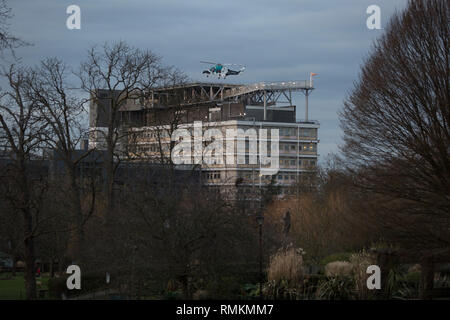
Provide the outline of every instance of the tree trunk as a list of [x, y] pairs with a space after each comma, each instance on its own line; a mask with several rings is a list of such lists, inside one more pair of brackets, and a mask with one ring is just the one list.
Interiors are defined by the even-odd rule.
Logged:
[[63, 272], [63, 266], [64, 258], [63, 256], [59, 256], [58, 259], [58, 275], [61, 276]]
[[32, 299], [36, 299], [36, 292], [35, 269], [34, 241], [32, 233], [32, 218], [31, 214], [27, 208], [23, 211], [24, 219], [24, 234], [25, 238], [24, 243], [25, 272], [26, 299]]
[[54, 278], [54, 261], [53, 256], [50, 260], [49, 271], [51, 279], [52, 278]]
[[182, 284], [182, 290], [184, 298], [185, 299], [187, 300], [190, 299], [189, 286], [188, 279], [188, 275], [186, 274], [181, 276], [180, 277], [180, 281]]
[[13, 255], [13, 259], [12, 274], [13, 279], [16, 275], [17, 265], [17, 259], [15, 255]]
[[432, 291], [434, 283], [434, 267], [431, 258], [424, 258], [421, 263], [421, 268], [420, 291], [420, 299], [427, 300], [431, 300], [432, 298]]
[[107, 150], [107, 156], [105, 160], [106, 190], [106, 197], [107, 205], [106, 203], [107, 212], [105, 213], [106, 217], [106, 221], [110, 220], [114, 207], [114, 197], [113, 193], [114, 181], [114, 158], [113, 151], [114, 153], [113, 147], [110, 147], [110, 150]]
[[23, 155], [19, 155], [17, 177], [18, 175], [19, 198], [18, 198], [20, 207], [23, 217], [24, 247], [25, 275], [26, 299], [36, 299], [37, 293], [36, 295], [35, 264], [35, 260], [33, 226], [33, 217], [30, 205], [30, 200], [31, 196], [30, 189], [30, 182], [28, 178], [25, 162]]
[[83, 259], [83, 246], [84, 240], [83, 219], [83, 215], [81, 205], [81, 200], [79, 188], [76, 181], [76, 175], [75, 171], [76, 169], [73, 165], [73, 167], [68, 168], [69, 174], [71, 194], [72, 194], [72, 201], [75, 218], [76, 230], [75, 228], [74, 236], [75, 240], [74, 243], [73, 258], [76, 263], [81, 266]]

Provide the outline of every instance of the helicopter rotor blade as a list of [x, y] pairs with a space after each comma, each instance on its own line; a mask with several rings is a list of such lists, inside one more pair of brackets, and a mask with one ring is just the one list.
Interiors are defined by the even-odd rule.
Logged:
[[204, 61], [200, 61], [200, 63], [211, 64], [215, 64], [213, 65], [217, 64], [221, 64], [220, 63], [212, 62]]

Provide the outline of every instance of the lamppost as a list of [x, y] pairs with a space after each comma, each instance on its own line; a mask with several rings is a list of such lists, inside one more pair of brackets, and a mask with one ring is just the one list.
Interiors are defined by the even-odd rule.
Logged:
[[264, 217], [262, 211], [263, 210], [260, 210], [256, 218], [259, 228], [259, 269], [260, 277], [259, 286], [260, 300], [262, 300], [263, 299], [262, 290], [263, 274], [262, 267], [262, 226], [264, 221]]

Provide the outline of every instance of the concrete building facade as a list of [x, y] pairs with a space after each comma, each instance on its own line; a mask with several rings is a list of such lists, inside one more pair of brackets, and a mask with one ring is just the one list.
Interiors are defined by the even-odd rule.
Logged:
[[[156, 89], [143, 95], [130, 94], [118, 111], [117, 129], [121, 134], [120, 147], [121, 157], [132, 161], [145, 159], [157, 163], [171, 163], [174, 148], [179, 142], [173, 135], [182, 129], [192, 134], [192, 157], [197, 154], [194, 146], [196, 125], [201, 124], [201, 134], [202, 154], [204, 157], [209, 142], [215, 141], [223, 144], [223, 160], [210, 163], [206, 161], [182, 163], [176, 166], [189, 170], [196, 169], [200, 170], [203, 183], [212, 186], [231, 186], [237, 183], [250, 187], [264, 186], [272, 182], [283, 187], [295, 185], [302, 176], [316, 171], [318, 157], [317, 146], [319, 142], [318, 136], [319, 122], [308, 119], [308, 97], [313, 88], [309, 81], [298, 81], [294, 82], [260, 83], [249, 85], [236, 85], [205, 83], [193, 83]], [[102, 135], [105, 131], [110, 113], [109, 100], [119, 93], [106, 91], [99, 94], [104, 97], [91, 103], [90, 124], [91, 131], [89, 144], [91, 148], [103, 149]], [[260, 151], [264, 143], [268, 148], [268, 154], [271, 156], [272, 130], [278, 130], [277, 142], [279, 155], [278, 162], [279, 171], [268, 173], [263, 169], [269, 166], [262, 163]], [[296, 107], [292, 102], [292, 96], [296, 91], [305, 94], [305, 119], [296, 120]], [[232, 143], [227, 135], [231, 129], [245, 134], [236, 138], [233, 148], [226, 147]], [[216, 129], [214, 137], [204, 135], [210, 129]], [[259, 134], [263, 128], [269, 133], [265, 139]], [[242, 143], [243, 149], [237, 149], [238, 143]], [[252, 156], [256, 156], [256, 163], [251, 161]]]

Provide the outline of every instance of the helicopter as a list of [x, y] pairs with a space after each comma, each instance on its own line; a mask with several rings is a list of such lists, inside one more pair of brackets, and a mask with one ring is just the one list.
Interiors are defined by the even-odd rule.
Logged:
[[[215, 62], [199, 61], [202, 63], [213, 65], [208, 69], [203, 71], [202, 73], [207, 75], [206, 76], [208, 77], [215, 74], [218, 75], [218, 79], [223, 78], [225, 80], [226, 76], [233, 75], [238, 75], [245, 70], [245, 66], [238, 64], [223, 64]], [[227, 67], [228, 66], [238, 66], [242, 67], [238, 70], [232, 70]]]

